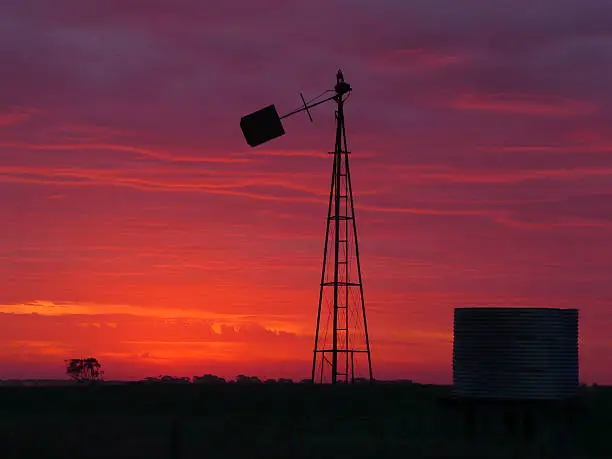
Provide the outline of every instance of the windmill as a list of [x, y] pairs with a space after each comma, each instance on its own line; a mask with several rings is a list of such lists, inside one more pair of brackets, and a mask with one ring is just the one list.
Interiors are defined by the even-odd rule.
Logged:
[[336, 122], [335, 148], [333, 152], [333, 166], [330, 188], [322, 271], [319, 295], [311, 376], [313, 383], [353, 383], [364, 379], [373, 382], [369, 335], [367, 325], [354, 204], [345, 127], [344, 104], [353, 89], [345, 80], [340, 69], [336, 76], [336, 84], [333, 90], [326, 91], [334, 94], [322, 100], [306, 102], [301, 93], [303, 106], [282, 116], [278, 114], [274, 104], [242, 117], [240, 124], [245, 139], [250, 147], [256, 147], [285, 134], [281, 120], [305, 110], [312, 122], [310, 109], [329, 101], [336, 102], [335, 118]]

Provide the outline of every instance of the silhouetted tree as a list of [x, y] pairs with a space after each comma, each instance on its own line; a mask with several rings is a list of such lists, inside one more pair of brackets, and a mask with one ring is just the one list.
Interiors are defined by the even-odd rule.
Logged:
[[101, 365], [97, 359], [91, 357], [84, 359], [72, 359], [66, 360], [66, 373], [73, 379], [78, 382], [93, 381], [97, 381], [102, 380], [103, 371], [101, 369]]
[[221, 384], [226, 383], [225, 379], [211, 374], [206, 374], [202, 376], [196, 376], [192, 379], [194, 383], [207, 384]]
[[189, 377], [176, 377], [165, 375], [161, 375], [157, 377], [148, 377], [144, 379], [144, 382], [151, 383], [177, 383], [188, 384], [191, 382]]
[[269, 379], [265, 379], [263, 382], [266, 384], [293, 384], [293, 382], [291, 379], [283, 378], [279, 378], [278, 380], [271, 378]]
[[242, 375], [238, 375], [236, 378], [236, 382], [239, 383], [261, 383], [262, 381], [258, 378], [254, 376], [249, 377], [249, 376]]

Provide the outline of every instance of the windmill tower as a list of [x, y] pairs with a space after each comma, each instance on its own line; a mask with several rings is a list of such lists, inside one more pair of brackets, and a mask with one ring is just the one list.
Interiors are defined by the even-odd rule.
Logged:
[[311, 120], [310, 108], [332, 100], [338, 104], [335, 113], [336, 126], [335, 145], [333, 160], [320, 288], [318, 305], [311, 377], [314, 383], [352, 383], [364, 379], [373, 382], [372, 366], [361, 270], [355, 213], [345, 126], [344, 105], [352, 90], [351, 86], [345, 82], [342, 72], [338, 70], [333, 96], [308, 105], [301, 94], [303, 106], [283, 116], [279, 117], [274, 104], [241, 118], [241, 127], [248, 144], [253, 147], [285, 134], [281, 119], [305, 110]]

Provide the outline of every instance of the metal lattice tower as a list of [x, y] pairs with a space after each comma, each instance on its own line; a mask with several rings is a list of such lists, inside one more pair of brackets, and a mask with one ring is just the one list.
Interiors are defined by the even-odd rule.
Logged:
[[344, 112], [344, 95], [350, 88], [340, 70], [337, 75], [336, 96], [337, 109], [335, 114], [336, 122], [336, 137], [333, 162], [323, 261], [317, 317], [312, 372], [312, 381], [319, 383], [354, 383], [357, 377], [373, 380], [369, 339], [364, 298], [355, 213], [349, 162], [350, 153], [347, 147]]
[[336, 102], [336, 140], [333, 155], [333, 167], [326, 230], [326, 235], [317, 316], [311, 381], [323, 383], [352, 383], [364, 379], [373, 381], [369, 338], [367, 326], [352, 188], [344, 116], [344, 103], [353, 89], [344, 80], [342, 72], [338, 70], [335, 88], [324, 93], [333, 92], [333, 96], [314, 102], [318, 97], [306, 103], [301, 93], [303, 106], [280, 117], [275, 106], [271, 105], [243, 117], [240, 124], [247, 143], [253, 148], [285, 134], [281, 120], [304, 110], [313, 121], [309, 109], [332, 100]]

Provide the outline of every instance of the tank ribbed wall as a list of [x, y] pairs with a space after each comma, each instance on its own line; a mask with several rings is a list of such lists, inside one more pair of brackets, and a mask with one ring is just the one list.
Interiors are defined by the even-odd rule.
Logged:
[[576, 395], [579, 386], [578, 309], [538, 308], [456, 308], [454, 316], [453, 379], [455, 394], [460, 397], [477, 398], [551, 400], [568, 398]]

